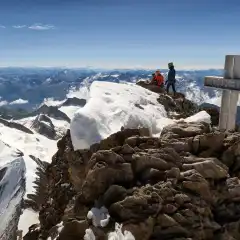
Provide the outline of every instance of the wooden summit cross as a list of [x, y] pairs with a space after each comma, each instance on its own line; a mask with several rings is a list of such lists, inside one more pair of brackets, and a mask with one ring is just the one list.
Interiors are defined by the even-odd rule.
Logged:
[[235, 129], [237, 109], [237, 105], [240, 88], [240, 55], [226, 55], [225, 59], [224, 77], [208, 76], [205, 77], [204, 85], [208, 87], [220, 88], [223, 89], [222, 96], [220, 113], [219, 122], [219, 130], [231, 130]]

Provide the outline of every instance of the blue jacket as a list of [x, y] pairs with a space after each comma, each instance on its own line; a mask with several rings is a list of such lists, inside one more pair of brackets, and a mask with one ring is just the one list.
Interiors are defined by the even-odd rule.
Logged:
[[174, 68], [173, 68], [169, 70], [168, 74], [168, 78], [167, 82], [170, 83], [175, 83], [176, 82], [175, 75], [176, 73]]

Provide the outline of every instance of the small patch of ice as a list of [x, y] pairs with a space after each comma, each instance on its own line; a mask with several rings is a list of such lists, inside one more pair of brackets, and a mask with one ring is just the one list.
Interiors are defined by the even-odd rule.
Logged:
[[90, 229], [86, 229], [84, 237], [84, 240], [95, 240], [96, 238], [92, 230], [93, 229], [88, 228]]
[[114, 232], [110, 232], [108, 235], [108, 240], [135, 240], [135, 238], [131, 232], [130, 231], [126, 231], [126, 229], [123, 233], [122, 230], [122, 224], [120, 224], [116, 223], [115, 226], [115, 230]]

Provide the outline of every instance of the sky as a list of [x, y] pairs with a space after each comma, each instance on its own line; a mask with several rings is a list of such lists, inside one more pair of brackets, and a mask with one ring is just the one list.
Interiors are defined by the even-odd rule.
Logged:
[[98, 0], [0, 0], [0, 66], [43, 66], [54, 67], [58, 66], [71, 67], [83, 67], [87, 66], [109, 68], [166, 68], [169, 61], [174, 62], [176, 68], [186, 69], [223, 68], [225, 54], [240, 54], [240, 46], [239, 42], [240, 36], [239, 26], [240, 22], [240, 0], [234, 0]]

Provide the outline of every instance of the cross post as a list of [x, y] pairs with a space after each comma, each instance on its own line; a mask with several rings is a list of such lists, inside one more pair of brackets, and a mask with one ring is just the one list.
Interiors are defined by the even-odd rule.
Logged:
[[225, 77], [206, 76], [204, 82], [204, 86], [211, 87], [223, 89], [222, 96], [220, 112], [219, 123], [219, 130], [231, 130], [235, 129], [236, 122], [237, 106], [238, 99], [240, 88], [240, 55], [226, 55], [225, 59], [224, 76]]

